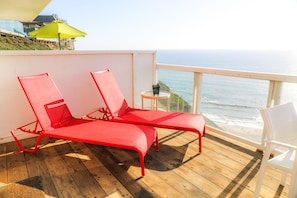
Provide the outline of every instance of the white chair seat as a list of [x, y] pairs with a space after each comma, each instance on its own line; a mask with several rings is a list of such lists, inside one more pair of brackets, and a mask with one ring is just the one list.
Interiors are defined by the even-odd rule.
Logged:
[[275, 157], [274, 157], [268, 161], [268, 164], [271, 166], [276, 167], [285, 171], [293, 169], [294, 162], [295, 156], [295, 150], [289, 150]]

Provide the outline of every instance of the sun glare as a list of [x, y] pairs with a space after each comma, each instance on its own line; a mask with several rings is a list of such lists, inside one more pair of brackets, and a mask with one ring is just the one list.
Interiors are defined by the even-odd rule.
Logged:
[[80, 159], [83, 160], [91, 160], [89, 156], [76, 153], [69, 153], [64, 156]]

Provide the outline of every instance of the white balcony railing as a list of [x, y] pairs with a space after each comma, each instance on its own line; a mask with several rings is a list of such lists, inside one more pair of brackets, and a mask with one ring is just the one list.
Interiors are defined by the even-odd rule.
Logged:
[[[231, 113], [222, 108], [222, 104], [230, 106], [236, 111], [238, 108], [237, 116], [233, 115], [229, 116], [227, 123], [219, 123], [211, 119], [208, 125], [208, 129], [237, 139], [261, 149], [264, 144], [264, 138], [265, 134], [261, 117], [260, 116], [259, 109], [290, 101], [297, 102], [297, 76], [293, 75], [278, 74], [242, 71], [229, 70], [177, 65], [157, 64], [156, 71], [157, 79], [167, 84], [173, 83], [178, 88], [171, 90], [184, 98], [188, 98], [191, 108], [192, 113], [201, 113], [208, 118], [208, 111], [214, 111], [217, 116], [225, 116]], [[222, 94], [222, 98], [228, 98], [228, 105], [225, 101], [216, 103], [215, 109], [210, 110], [205, 107], [205, 102], [212, 102], [204, 100], [208, 99], [205, 95], [212, 91], [218, 97]], [[249, 122], [257, 122], [258, 127], [242, 126], [242, 119], [249, 119]], [[253, 114], [253, 116], [245, 112], [241, 112], [239, 106]], [[181, 84], [180, 90], [177, 84]], [[184, 111], [182, 108], [177, 111]], [[193, 88], [188, 89], [189, 85]], [[172, 89], [172, 85], [168, 86]]]

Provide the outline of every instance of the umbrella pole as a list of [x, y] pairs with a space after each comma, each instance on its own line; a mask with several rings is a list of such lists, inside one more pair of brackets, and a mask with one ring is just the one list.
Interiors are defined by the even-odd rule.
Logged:
[[59, 48], [61, 51], [61, 46], [60, 33], [58, 33], [58, 36]]

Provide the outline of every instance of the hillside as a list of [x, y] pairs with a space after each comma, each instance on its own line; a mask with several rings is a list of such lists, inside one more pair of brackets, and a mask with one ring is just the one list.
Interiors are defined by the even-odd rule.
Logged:
[[0, 50], [52, 50], [57, 48], [56, 43], [52, 42], [29, 39], [29, 38], [19, 36], [15, 35], [8, 34], [6, 33], [0, 32]]

